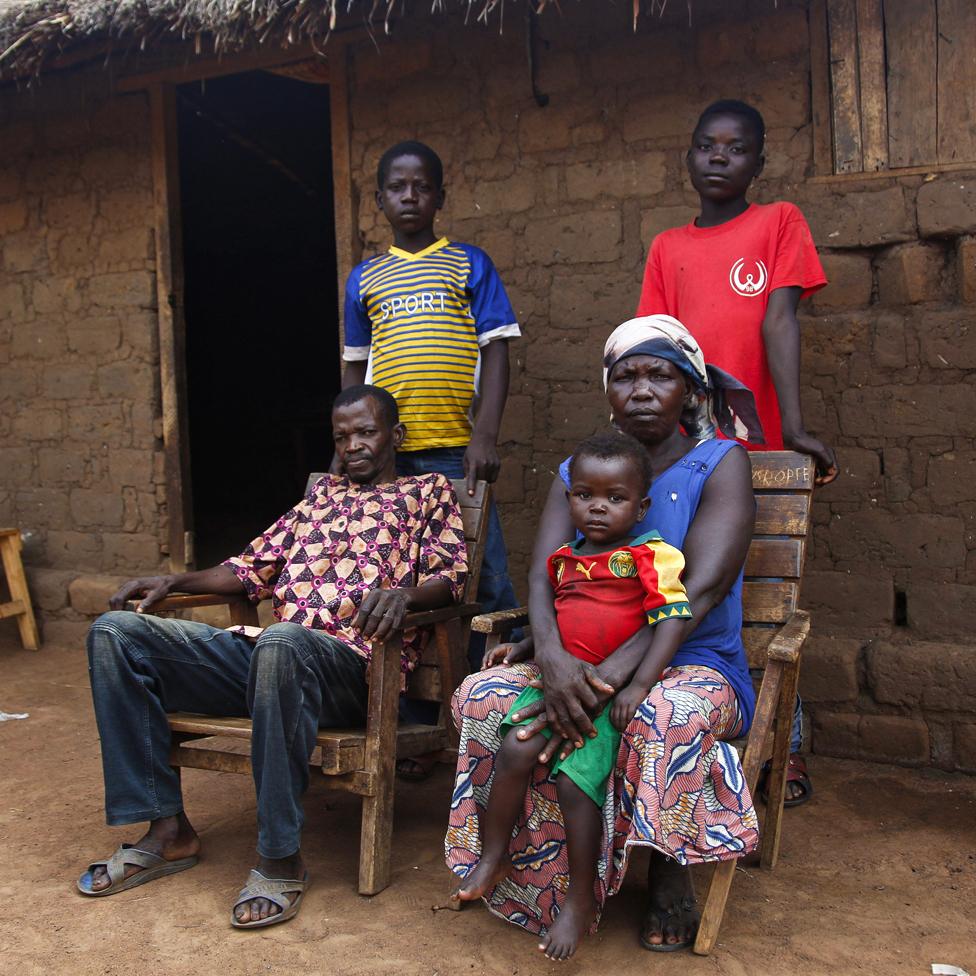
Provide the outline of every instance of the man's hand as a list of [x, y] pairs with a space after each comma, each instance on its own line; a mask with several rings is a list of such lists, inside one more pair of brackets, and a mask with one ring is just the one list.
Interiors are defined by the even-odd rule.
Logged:
[[788, 449], [814, 457], [816, 469], [815, 484], [821, 486], [831, 483], [839, 475], [835, 456], [833, 450], [816, 438], [803, 431], [793, 434], [784, 430], [783, 434], [784, 446]]
[[500, 461], [495, 440], [488, 436], [479, 434], [475, 430], [465, 452], [463, 461], [468, 493], [472, 497], [475, 493], [477, 480], [483, 480], [489, 483], [495, 483], [500, 470]]
[[532, 655], [533, 645], [531, 637], [526, 637], [521, 641], [513, 643], [501, 643], [491, 650], [485, 652], [481, 666], [482, 670], [501, 665], [509, 666], [530, 659]]
[[409, 609], [409, 594], [405, 588], [393, 589], [374, 589], [366, 595], [352, 624], [366, 640], [382, 641], [402, 627]]
[[109, 599], [109, 605], [112, 610], [123, 610], [127, 601], [136, 597], [143, 597], [135, 611], [142, 614], [167, 596], [173, 589], [175, 575], [164, 575], [130, 580], [124, 583], [116, 593]]

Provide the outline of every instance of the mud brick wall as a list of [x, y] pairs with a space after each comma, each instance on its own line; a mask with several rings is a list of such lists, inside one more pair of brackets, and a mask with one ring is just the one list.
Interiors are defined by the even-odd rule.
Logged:
[[608, 418], [599, 378], [603, 341], [612, 327], [634, 313], [647, 248], [655, 233], [693, 218], [697, 211], [682, 159], [698, 111], [716, 97], [743, 97], [760, 107], [768, 125], [767, 164], [754, 195], [761, 202], [787, 198], [801, 205], [809, 220], [832, 285], [803, 305], [805, 413], [809, 427], [836, 446], [842, 469], [837, 484], [818, 494], [802, 604], [815, 612], [804, 677], [809, 748], [831, 754], [975, 770], [976, 632], [976, 375], [976, 187], [962, 174], [841, 180], [813, 178], [808, 24], [804, 3], [696, 4], [692, 29], [683, 16], [632, 36], [623, 6], [563, 5], [562, 16], [542, 18], [537, 87], [551, 99], [544, 109], [533, 100], [522, 24], [508, 22], [505, 34], [479, 29], [434, 31], [401, 23], [395, 41], [379, 51], [368, 42], [352, 49], [352, 167], [357, 176], [360, 231], [365, 255], [388, 246], [388, 229], [373, 200], [375, 164], [383, 149], [397, 139], [416, 137], [433, 144], [445, 160], [447, 199], [440, 231], [485, 247], [501, 271], [525, 334], [512, 345], [513, 381], [503, 434], [504, 469], [497, 487], [516, 587], [522, 596], [537, 516], [560, 460]]
[[[559, 461], [608, 418], [599, 369], [605, 336], [635, 308], [647, 246], [657, 232], [693, 218], [697, 206], [682, 165], [691, 126], [703, 105], [717, 97], [743, 97], [760, 107], [768, 123], [767, 164], [755, 198], [795, 200], [807, 215], [832, 284], [803, 307], [806, 414], [809, 426], [837, 447], [842, 469], [838, 483], [818, 494], [802, 603], [815, 611], [802, 687], [814, 752], [976, 771], [976, 453], [973, 418], [976, 413], [976, 171], [852, 180], [813, 178], [808, 19], [803, 2], [696, 0], [693, 26], [679, 3], [632, 35], [627, 4], [566, 4], [541, 18], [537, 82], [550, 104], [541, 109], [532, 96], [523, 20], [507, 15], [505, 32], [427, 15], [398, 23], [392, 39], [356, 42], [350, 50], [351, 157], [363, 254], [386, 248], [389, 232], [373, 201], [375, 164], [384, 147], [413, 136], [432, 143], [444, 157], [449, 192], [440, 230], [486, 248], [505, 279], [526, 337], [512, 344], [513, 384], [502, 435], [503, 471], [497, 487], [517, 590], [522, 594], [536, 521]], [[109, 97], [104, 73], [53, 76], [32, 93], [0, 92], [0, 520], [28, 532], [26, 558], [33, 591], [50, 635], [99, 609], [104, 590], [85, 592], [90, 574], [123, 575], [161, 563], [166, 518], [160, 448], [148, 115], [144, 96]]]
[[161, 564], [164, 503], [160, 433], [148, 114], [144, 95], [109, 99], [104, 71], [53, 77], [31, 91], [0, 93], [0, 445], [0, 524], [18, 526], [26, 534], [24, 556], [35, 605], [42, 613], [48, 638], [74, 631], [71, 621], [84, 619], [69, 607], [68, 584], [91, 573], [124, 573]]

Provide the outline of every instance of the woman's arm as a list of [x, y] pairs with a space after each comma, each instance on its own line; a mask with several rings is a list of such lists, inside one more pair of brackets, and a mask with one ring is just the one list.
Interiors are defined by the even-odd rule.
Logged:
[[[746, 451], [740, 448], [728, 452], [706, 482], [698, 508], [682, 547], [687, 569], [683, 578], [693, 617], [680, 622], [684, 629], [682, 643], [711, 610], [723, 600], [734, 583], [744, 562], [752, 536], [755, 519], [755, 500], [752, 489], [751, 464]], [[653, 627], [645, 627], [622, 645], [597, 668], [608, 684], [620, 690], [630, 681], [647, 654], [653, 637]], [[648, 661], [648, 667], [660, 674], [675, 654], [672, 649], [666, 659]]]

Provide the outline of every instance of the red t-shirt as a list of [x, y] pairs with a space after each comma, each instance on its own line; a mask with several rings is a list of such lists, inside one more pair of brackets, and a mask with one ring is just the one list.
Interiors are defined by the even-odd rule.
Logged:
[[547, 559], [549, 576], [554, 592], [554, 606], [559, 632], [564, 648], [575, 657], [597, 665], [646, 624], [653, 625], [670, 617], [688, 618], [692, 616], [686, 592], [680, 578], [684, 568], [682, 553], [665, 542], [658, 533], [652, 531], [612, 550], [594, 554], [582, 554], [578, 551], [582, 540], [562, 546]]
[[780, 202], [767, 205], [752, 204], [739, 216], [718, 226], [703, 229], [691, 224], [663, 232], [655, 238], [649, 252], [637, 315], [664, 313], [679, 319], [697, 339], [706, 360], [732, 374], [753, 391], [767, 443], [745, 445], [753, 449], [783, 450], [779, 404], [767, 361], [761, 330], [771, 292], [781, 287], [800, 286], [804, 298], [827, 283], [807, 222], [796, 205]]

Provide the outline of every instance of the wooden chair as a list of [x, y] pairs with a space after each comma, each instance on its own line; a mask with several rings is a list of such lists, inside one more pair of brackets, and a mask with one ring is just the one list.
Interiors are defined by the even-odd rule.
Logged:
[[[791, 452], [757, 452], [751, 454], [757, 513], [753, 539], [746, 559], [743, 590], [743, 639], [751, 671], [762, 673], [754, 718], [748, 736], [733, 743], [743, 755], [743, 772], [753, 797], [763, 762], [770, 758], [769, 798], [762, 828], [760, 866], [771, 870], [778, 860], [791, 731], [796, 697], [802, 646], [809, 632], [809, 613], [797, 608], [810, 516], [815, 467], [809, 457]], [[715, 944], [737, 862], [731, 859], [717, 864], [704, 905], [694, 952], [706, 956]], [[506, 639], [512, 628], [528, 621], [526, 608], [474, 617], [471, 629], [486, 634], [489, 649]]]
[[[396, 760], [444, 750], [444, 758], [456, 759], [458, 739], [450, 714], [450, 695], [468, 672], [467, 651], [470, 618], [480, 609], [473, 601], [478, 589], [491, 487], [479, 481], [476, 496], [469, 497], [463, 480], [454, 483], [463, 518], [470, 567], [461, 604], [407, 615], [406, 627], [429, 626], [435, 632], [407, 685], [408, 697], [440, 703], [437, 725], [398, 725], [402, 642], [399, 632], [374, 651], [369, 687], [366, 729], [320, 729], [310, 765], [327, 778], [330, 787], [363, 796], [359, 883], [361, 895], [375, 895], [389, 884]], [[169, 716], [172, 733], [171, 765], [243, 773], [251, 772], [250, 757], [241, 747], [251, 736], [251, 719], [241, 717], [212, 718], [177, 712]], [[208, 595], [173, 595], [157, 605], [157, 610], [183, 610], [195, 607], [228, 604], [233, 624], [258, 625], [256, 607], [244, 598]], [[212, 739], [201, 745], [187, 746], [188, 741]], [[312, 473], [309, 484], [321, 476]]]
[[38, 650], [40, 642], [20, 553], [22, 548], [20, 531], [15, 528], [0, 528], [0, 554], [11, 598], [8, 602], [0, 603], [0, 619], [13, 617], [17, 619], [22, 647], [31, 650]]

